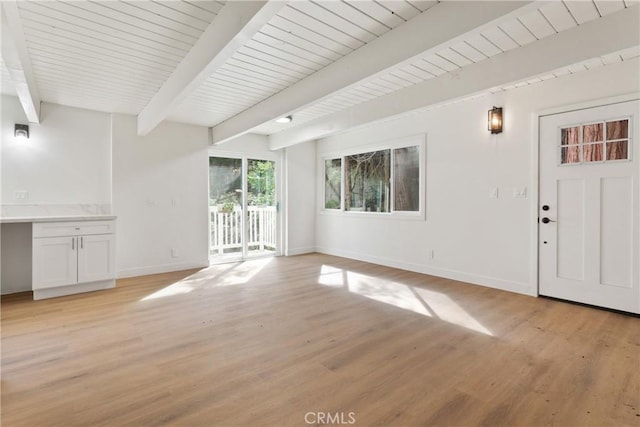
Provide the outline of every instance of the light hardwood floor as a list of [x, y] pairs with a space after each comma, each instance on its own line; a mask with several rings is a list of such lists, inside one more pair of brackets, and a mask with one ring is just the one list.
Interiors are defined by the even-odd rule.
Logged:
[[356, 426], [451, 426], [470, 425], [507, 426], [640, 426], [640, 318], [541, 298], [534, 298], [335, 257], [315, 254], [215, 266], [205, 270], [180, 272], [120, 280], [114, 290], [32, 302], [29, 294], [2, 297], [2, 426], [135, 426], [158, 425], [203, 426], [304, 426], [309, 412], [342, 413], [345, 423], [352, 412]]

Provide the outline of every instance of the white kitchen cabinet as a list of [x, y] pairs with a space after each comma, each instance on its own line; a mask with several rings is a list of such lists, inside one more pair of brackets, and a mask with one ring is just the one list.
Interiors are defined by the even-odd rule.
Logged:
[[33, 223], [32, 288], [36, 299], [109, 288], [115, 286], [115, 224], [114, 220], [97, 221], [54, 222]]

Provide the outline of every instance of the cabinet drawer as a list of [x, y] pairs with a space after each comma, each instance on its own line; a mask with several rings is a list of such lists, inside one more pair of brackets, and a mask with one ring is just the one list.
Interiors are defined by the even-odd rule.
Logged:
[[99, 220], [95, 221], [85, 221], [63, 222], [46, 222], [33, 224], [33, 238], [68, 236], [88, 235], [109, 234], [115, 233], [115, 221], [111, 220]]

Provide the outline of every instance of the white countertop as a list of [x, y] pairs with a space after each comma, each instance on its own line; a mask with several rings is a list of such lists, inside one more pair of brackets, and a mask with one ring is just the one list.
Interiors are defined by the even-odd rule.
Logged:
[[106, 220], [112, 220], [116, 218], [112, 213], [110, 205], [92, 204], [77, 204], [16, 204], [12, 205], [8, 204], [0, 205], [0, 223], [25, 223], [44, 222]]
[[28, 223], [51, 222], [82, 221], [88, 221], [93, 220], [97, 221], [102, 220], [112, 220], [117, 218], [113, 215], [71, 215], [69, 216], [53, 216], [9, 217], [0, 217], [0, 223], [4, 224], [7, 223]]

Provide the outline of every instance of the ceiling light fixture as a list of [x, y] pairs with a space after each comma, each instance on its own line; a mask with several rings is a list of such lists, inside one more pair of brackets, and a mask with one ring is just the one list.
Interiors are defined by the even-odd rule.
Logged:
[[291, 115], [287, 115], [289, 116], [281, 117], [275, 120], [278, 123], [284, 124], [292, 122], [293, 118]]
[[15, 124], [14, 131], [14, 136], [19, 139], [24, 140], [30, 139], [29, 138], [29, 127], [28, 125], [20, 124]]

